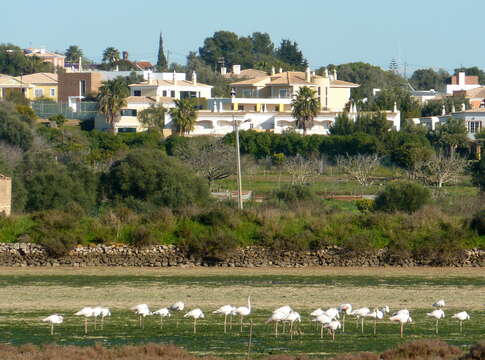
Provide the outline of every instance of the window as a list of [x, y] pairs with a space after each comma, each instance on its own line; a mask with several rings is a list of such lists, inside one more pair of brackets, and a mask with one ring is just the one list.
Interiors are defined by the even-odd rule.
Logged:
[[135, 109], [122, 109], [120, 112], [121, 116], [137, 116], [137, 110]]
[[173, 89], [171, 92], [171, 97], [174, 98], [175, 98], [176, 94], [176, 93]]
[[79, 85], [79, 96], [86, 96], [86, 80], [80, 80]]
[[167, 97], [167, 90], [163, 90], [162, 95], [163, 97]]
[[55, 96], [55, 88], [50, 88], [50, 96], [53, 97]]
[[119, 128], [117, 129], [119, 133], [136, 133], [137, 128]]
[[471, 121], [468, 123], [468, 127], [469, 133], [476, 133], [480, 132], [481, 126], [481, 122], [479, 121]]
[[238, 104], [238, 111], [244, 111], [244, 105], [242, 104]]
[[180, 97], [181, 99], [190, 98], [195, 98], [197, 97], [197, 93], [195, 92], [185, 91], [181, 91], [180, 93]]
[[287, 98], [288, 96], [288, 89], [279, 89], [278, 96], [279, 94], [279, 98]]
[[249, 98], [253, 97], [253, 93], [254, 94], [252, 89], [242, 89], [242, 97], [245, 98]]
[[134, 90], [134, 91], [133, 95], [136, 96], [141, 96], [141, 90]]
[[42, 97], [43, 95], [43, 89], [35, 89], [35, 97]]

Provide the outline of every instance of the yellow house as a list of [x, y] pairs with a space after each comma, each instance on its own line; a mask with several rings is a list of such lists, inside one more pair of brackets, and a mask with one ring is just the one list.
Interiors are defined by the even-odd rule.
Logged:
[[20, 93], [26, 91], [26, 85], [21, 82], [14, 77], [7, 75], [0, 74], [0, 100], [3, 99], [7, 97], [12, 93], [16, 92]]
[[24, 85], [24, 94], [27, 99], [31, 100], [35, 100], [39, 98], [47, 98], [57, 102], [58, 98], [58, 78], [57, 74], [51, 73], [33, 73], [35, 74], [24, 75], [15, 78], [19, 81]]

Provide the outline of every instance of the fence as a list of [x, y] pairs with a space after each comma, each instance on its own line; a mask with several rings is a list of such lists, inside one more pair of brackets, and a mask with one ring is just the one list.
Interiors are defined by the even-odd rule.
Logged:
[[94, 120], [97, 112], [97, 102], [82, 102], [78, 104], [78, 111], [74, 111], [67, 103], [57, 103], [41, 101], [33, 101], [31, 104], [32, 108], [37, 115], [41, 118], [47, 118], [53, 115], [62, 114], [68, 119], [87, 120]]

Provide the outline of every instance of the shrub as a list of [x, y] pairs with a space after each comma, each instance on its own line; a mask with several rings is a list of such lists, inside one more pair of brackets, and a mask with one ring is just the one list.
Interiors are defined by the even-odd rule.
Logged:
[[304, 201], [312, 199], [313, 194], [309, 186], [303, 185], [299, 185], [293, 184], [295, 185], [286, 185], [277, 190], [273, 191], [272, 197], [286, 203], [294, 203], [300, 201]]
[[449, 345], [439, 340], [420, 340], [400, 345], [396, 349], [388, 350], [381, 354], [381, 359], [386, 360], [406, 360], [410, 359], [417, 360], [430, 360], [434, 359], [447, 360], [456, 360], [462, 353], [459, 348]]
[[469, 353], [463, 356], [460, 360], [481, 360], [485, 359], [485, 341], [482, 341], [472, 346], [471, 347]]
[[372, 210], [374, 206], [374, 201], [370, 199], [360, 199], [362, 200], [357, 200], [356, 203], [357, 208], [359, 211], [364, 213]]
[[330, 360], [380, 360], [380, 358], [377, 354], [369, 352], [360, 352], [362, 353], [348, 354], [344, 354], [338, 355], [335, 357]]
[[130, 237], [130, 244], [132, 245], [140, 248], [149, 246], [157, 244], [158, 242], [151, 232], [147, 227], [142, 225], [143, 226], [138, 226], [134, 228], [131, 232]]
[[387, 185], [383, 191], [379, 193], [375, 201], [374, 210], [388, 212], [404, 211], [410, 213], [414, 212], [424, 206], [430, 200], [430, 191], [421, 185], [410, 182], [397, 182]]
[[474, 215], [470, 223], [470, 228], [475, 231], [481, 236], [485, 235], [485, 210], [481, 210]]

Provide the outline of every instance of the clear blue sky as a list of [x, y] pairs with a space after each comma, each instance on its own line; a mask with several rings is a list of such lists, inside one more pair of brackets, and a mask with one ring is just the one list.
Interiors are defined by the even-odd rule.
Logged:
[[243, 1], [197, 0], [174, 1], [158, 0], [85, 0], [81, 1], [49, 0], [0, 0], [0, 12], [3, 16], [0, 25], [0, 42], [10, 42], [23, 47], [45, 47], [52, 50], [64, 51], [71, 44], [80, 45], [87, 57], [99, 61], [103, 50], [110, 45], [128, 51], [131, 59], [155, 61], [159, 32], [163, 31], [166, 50], [170, 50], [170, 61], [185, 63], [185, 57], [190, 50], [197, 50], [205, 38], [220, 30], [233, 31], [240, 35], [247, 35], [255, 31], [268, 32], [277, 45], [283, 37], [297, 41], [313, 69], [331, 63], [336, 64], [357, 61], [364, 61], [387, 68], [392, 57], [408, 63], [408, 73], [419, 67], [442, 67], [449, 71], [461, 65], [485, 67], [485, 48], [483, 44], [484, 0], [339, 0], [335, 1], [319, 0], [288, 1], [284, 0], [247, 0]]

